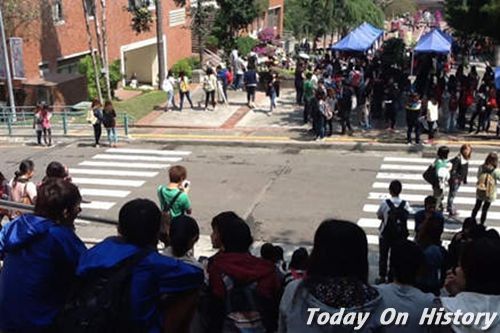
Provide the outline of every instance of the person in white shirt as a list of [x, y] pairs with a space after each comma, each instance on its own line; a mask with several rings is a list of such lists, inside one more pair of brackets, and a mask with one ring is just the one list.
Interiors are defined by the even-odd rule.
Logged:
[[[37, 188], [35, 184], [30, 180], [33, 178], [35, 169], [34, 168], [34, 162], [30, 160], [24, 160], [20, 163], [18, 171], [15, 172], [15, 176], [10, 181], [8, 185], [10, 194], [10, 200], [14, 202], [19, 203], [30, 205], [34, 205], [36, 201], [37, 193]], [[16, 211], [11, 214], [11, 219], [12, 219], [22, 214], [20, 211]]]
[[177, 107], [175, 103], [175, 99], [174, 88], [176, 81], [173, 75], [172, 71], [168, 71], [168, 73], [164, 80], [162, 84], [162, 90], [166, 92], [167, 94], [167, 101], [165, 109], [167, 112], [172, 105], [173, 109], [177, 109]]
[[[389, 189], [389, 193], [391, 197], [385, 200], [381, 203], [377, 212], [377, 216], [381, 221], [379, 229], [379, 277], [376, 281], [377, 284], [386, 282], [388, 274], [387, 269], [388, 258], [390, 250], [394, 243], [401, 239], [406, 239], [407, 236], [407, 231], [406, 220], [409, 214], [413, 212], [410, 204], [399, 197], [402, 191], [402, 186], [401, 182], [397, 180], [393, 180], [390, 184]], [[406, 235], [395, 235], [389, 234], [390, 225], [388, 228], [391, 209], [399, 211], [399, 207], [403, 209], [406, 216], [399, 215], [396, 222], [404, 224], [403, 229]]]
[[439, 106], [436, 98], [434, 96], [428, 101], [427, 108], [427, 117], [426, 117], [428, 125], [428, 139], [429, 143], [432, 143], [437, 126], [437, 122], [439, 118]]

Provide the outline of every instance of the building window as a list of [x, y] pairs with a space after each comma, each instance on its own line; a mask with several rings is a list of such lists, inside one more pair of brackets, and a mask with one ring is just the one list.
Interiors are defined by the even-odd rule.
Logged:
[[90, 19], [91, 18], [95, 17], [95, 1], [97, 0], [85, 0], [87, 11], [87, 15]]
[[53, 4], [52, 9], [53, 21], [56, 23], [60, 23], [64, 21], [63, 13], [63, 9], [62, 0], [55, 0]]
[[186, 20], [186, 13], [185, 8], [181, 8], [183, 9], [173, 10], [169, 12], [169, 26], [171, 27], [185, 24]]
[[155, 0], [128, 0], [128, 5], [130, 10], [131, 9], [142, 7], [146, 7], [150, 10], [154, 10], [156, 8], [155, 5]]
[[276, 8], [268, 11], [267, 27], [270, 27], [278, 29], [280, 20], [280, 12], [281, 8]]
[[50, 72], [49, 65], [47, 62], [44, 62], [39, 64], [39, 73], [41, 78], [44, 78]]

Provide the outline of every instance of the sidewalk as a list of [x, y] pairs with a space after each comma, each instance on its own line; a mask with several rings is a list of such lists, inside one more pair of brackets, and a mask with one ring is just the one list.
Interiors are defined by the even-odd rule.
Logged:
[[[353, 111], [352, 120], [354, 131], [353, 136], [341, 136], [339, 122], [334, 122], [334, 135], [321, 142], [315, 142], [309, 124], [304, 125], [302, 121], [302, 108], [293, 103], [295, 97], [293, 89], [283, 89], [277, 108], [271, 115], [269, 111], [269, 100], [262, 91], [257, 93], [255, 110], [246, 107], [246, 92], [228, 91], [230, 105], [217, 105], [215, 110], [204, 111], [203, 107], [197, 107], [200, 102], [204, 107], [204, 92], [200, 89], [196, 89], [193, 94], [193, 102], [195, 107], [192, 111], [187, 103], [183, 111], [154, 111], [134, 124], [130, 131], [129, 140], [137, 140], [171, 142], [182, 144], [205, 144], [236, 145], [243, 144], [249, 146], [287, 145], [303, 148], [329, 148], [338, 147], [344, 149], [369, 150], [404, 150], [413, 151], [434, 150], [437, 145], [457, 146], [466, 142], [476, 146], [484, 147], [485, 150], [495, 149], [500, 146], [500, 141], [490, 133], [489, 135], [470, 135], [464, 132], [451, 135], [444, 133], [438, 134], [433, 146], [407, 146], [404, 112], [399, 115], [398, 126], [395, 131], [389, 131], [379, 126], [377, 130], [363, 131], [357, 125], [357, 115]], [[54, 129], [55, 142], [62, 142], [66, 140], [83, 139], [91, 142], [93, 134], [91, 126], [71, 127], [67, 136], [62, 136], [62, 129]], [[15, 137], [8, 137], [5, 128], [0, 127], [0, 141], [24, 141], [34, 142], [34, 131], [30, 129], [16, 129]], [[118, 128], [119, 135], [123, 142], [124, 128]], [[426, 139], [428, 135], [422, 134], [421, 139]]]

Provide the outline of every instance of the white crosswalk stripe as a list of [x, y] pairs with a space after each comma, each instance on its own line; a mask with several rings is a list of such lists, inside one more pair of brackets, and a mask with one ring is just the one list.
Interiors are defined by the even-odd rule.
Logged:
[[171, 156], [188, 156], [192, 153], [188, 151], [163, 150], [143, 149], [136, 149], [116, 148], [111, 148], [106, 150], [107, 153], [112, 153], [135, 154], [145, 154], [150, 155]]
[[165, 172], [174, 163], [180, 162], [192, 153], [188, 151], [144, 149], [126, 148], [110, 148], [103, 153], [99, 153], [73, 167], [68, 169], [74, 183], [81, 186], [80, 190], [85, 202], [81, 205], [84, 210], [108, 210], [116, 206], [122, 200], [131, 195], [132, 191], [145, 185], [147, 181], [151, 181]]
[[139, 169], [165, 169], [171, 166], [170, 164], [166, 164], [144, 163], [121, 162], [91, 161], [85, 161], [78, 164], [81, 166], [104, 167], [116, 168]]
[[[380, 222], [376, 216], [380, 203], [389, 197], [388, 190], [391, 180], [398, 180], [402, 183], [403, 191], [400, 197], [410, 203], [414, 209], [421, 209], [426, 196], [432, 195], [432, 187], [423, 179], [422, 174], [435, 159], [427, 158], [396, 156], [385, 157], [381, 164], [375, 180], [362, 208], [362, 214], [357, 222], [359, 226], [366, 230], [369, 243], [373, 245], [378, 245], [378, 229]], [[469, 161], [468, 184], [461, 186], [455, 198], [454, 202], [460, 222], [471, 215], [473, 207], [476, 202], [476, 190], [477, 172], [478, 166], [483, 164], [485, 160], [478, 159]], [[486, 223], [489, 229], [493, 229], [500, 232], [500, 200], [492, 203]], [[445, 214], [446, 222], [443, 237], [443, 246], [447, 246], [453, 234], [461, 230], [462, 224], [455, 219], [448, 219]], [[409, 230], [413, 230], [415, 225], [412, 216], [407, 222]], [[447, 191], [443, 202], [446, 206]], [[500, 194], [500, 187], [496, 190]]]
[[178, 162], [182, 160], [182, 158], [180, 157], [158, 157], [154, 156], [134, 155], [129, 155], [107, 154], [98, 154], [93, 157], [93, 159], [116, 160], [120, 160], [141, 161], [164, 162]]
[[149, 178], [157, 176], [158, 172], [137, 171], [121, 170], [115, 170], [109, 169], [105, 170], [101, 169], [84, 169], [70, 168], [69, 171], [70, 174], [96, 175], [120, 176], [139, 177], [145, 177]]

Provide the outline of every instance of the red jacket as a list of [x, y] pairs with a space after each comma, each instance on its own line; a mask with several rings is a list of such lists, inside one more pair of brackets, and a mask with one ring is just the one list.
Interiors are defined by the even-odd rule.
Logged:
[[280, 293], [280, 282], [277, 275], [275, 266], [270, 262], [254, 256], [249, 253], [228, 253], [220, 252], [212, 257], [208, 265], [208, 271], [210, 287], [214, 296], [223, 299], [225, 289], [221, 276], [223, 274], [227, 275], [237, 282], [246, 283], [257, 281], [257, 292], [262, 296], [269, 298], [278, 298]]

